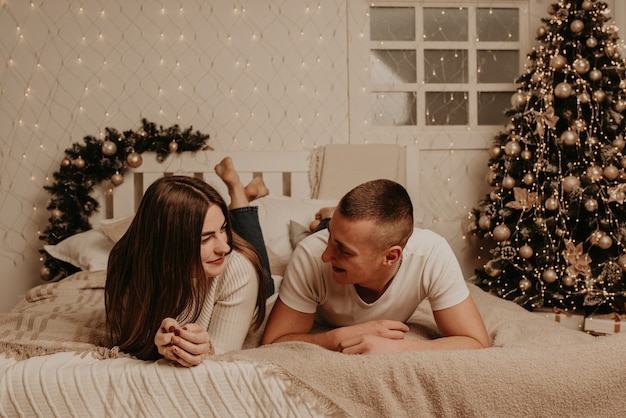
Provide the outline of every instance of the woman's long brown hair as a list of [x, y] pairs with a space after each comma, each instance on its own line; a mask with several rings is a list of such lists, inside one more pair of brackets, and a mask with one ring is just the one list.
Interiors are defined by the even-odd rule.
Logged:
[[106, 323], [111, 346], [118, 346], [120, 350], [144, 360], [156, 359], [160, 357], [154, 342], [155, 335], [163, 319], [170, 316], [184, 322], [196, 322], [204, 304], [211, 278], [206, 277], [200, 256], [201, 234], [206, 214], [210, 205], [216, 204], [221, 208], [227, 223], [228, 242], [231, 248], [240, 252], [253, 263], [258, 276], [259, 286], [254, 326], [259, 327], [265, 317], [265, 291], [267, 278], [259, 257], [254, 248], [231, 230], [230, 217], [226, 203], [217, 191], [201, 179], [184, 176], [171, 176], [158, 179], [146, 190], [132, 223], [122, 238], [116, 243], [109, 257], [105, 294]]

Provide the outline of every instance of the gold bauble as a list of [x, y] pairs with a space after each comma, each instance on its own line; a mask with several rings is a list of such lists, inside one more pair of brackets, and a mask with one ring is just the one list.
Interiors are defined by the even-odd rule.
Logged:
[[518, 155], [521, 151], [521, 146], [519, 142], [515, 141], [510, 141], [505, 144], [505, 150], [504, 148], [505, 153], [509, 156], [513, 156]]
[[549, 64], [550, 67], [555, 70], [559, 70], [563, 68], [567, 63], [567, 59], [562, 55], [556, 55], [552, 57], [551, 58]]
[[489, 260], [484, 266], [483, 268], [484, 268], [486, 274], [491, 277], [496, 277], [502, 273], [502, 270], [495, 266], [493, 260]]
[[593, 37], [589, 37], [586, 41], [586, 46], [590, 48], [594, 48], [596, 47], [598, 43], [597, 39]]
[[526, 160], [530, 160], [532, 157], [532, 152], [529, 150], [523, 150], [520, 155], [522, 159]]
[[579, 94], [578, 97], [579, 102], [584, 103], [589, 103], [591, 99], [590, 95], [586, 92], [583, 92]]
[[45, 266], [40, 269], [40, 278], [44, 280], [48, 280], [50, 279], [50, 275], [51, 273], [49, 268]]
[[556, 97], [563, 99], [570, 97], [572, 93], [572, 86], [568, 83], [564, 82], [560, 82], [562, 83], [557, 84], [554, 89], [554, 93]]
[[530, 185], [534, 184], [535, 180], [535, 175], [532, 173], [527, 173], [523, 176], [522, 181], [525, 185]]
[[506, 175], [502, 180], [502, 187], [506, 189], [512, 189], [515, 187], [516, 181], [512, 176], [508, 175]]
[[626, 108], [626, 101], [622, 99], [619, 99], [615, 101], [614, 107], [615, 111], [616, 111], [619, 113], [623, 112]]
[[516, 91], [511, 97], [510, 101], [512, 106], [515, 107], [521, 107], [525, 105], [527, 101], [525, 95], [521, 93], [517, 92]]
[[548, 283], [552, 283], [556, 281], [557, 277], [557, 274], [555, 270], [551, 268], [547, 268], [549, 269], [544, 270], [542, 274], [542, 278], [544, 282]]
[[490, 217], [485, 215], [481, 215], [478, 221], [478, 225], [480, 229], [485, 230], [489, 230], [491, 226], [491, 219]]
[[541, 72], [537, 71], [533, 73], [531, 77], [531, 82], [534, 84], [538, 84], [542, 81], [543, 77], [543, 75]]
[[560, 135], [560, 138], [564, 145], [571, 146], [577, 145], [579, 141], [579, 137], [577, 133], [574, 131], [569, 129], [565, 131]]
[[589, 11], [593, 9], [593, 1], [589, 0], [584, 0], [582, 3], [582, 9], [586, 11]]
[[572, 65], [574, 70], [579, 74], [583, 74], [587, 73], [590, 69], [590, 64], [588, 60], [584, 58], [577, 58], [573, 63]]
[[620, 164], [621, 168], [626, 169], [626, 156], [625, 156], [620, 159]]
[[594, 69], [589, 72], [589, 78], [594, 81], [598, 81], [598, 80], [602, 79], [602, 73], [601, 71], [597, 69]]
[[605, 100], [606, 96], [606, 94], [602, 89], [598, 89], [593, 92], [593, 98], [597, 103], [601, 103]]
[[543, 37], [547, 32], [547, 28], [544, 26], [539, 26], [536, 31], [537, 36], [539, 37]]
[[112, 156], [116, 154], [117, 150], [117, 146], [114, 142], [107, 140], [102, 143], [101, 150], [101, 152], [106, 156]]
[[603, 170], [603, 176], [608, 180], [615, 180], [619, 175], [619, 169], [613, 165], [607, 165]]
[[562, 279], [563, 285], [570, 287], [575, 285], [577, 280], [577, 277], [572, 275], [564, 275]]
[[70, 159], [66, 158], [64, 158], [61, 162], [61, 167], [69, 167], [72, 163]]
[[600, 166], [594, 165], [591, 166], [586, 169], [586, 176], [593, 182], [597, 182], [601, 180], [603, 176], [603, 170]]
[[559, 206], [559, 202], [557, 198], [556, 198], [552, 196], [545, 200], [544, 205], [547, 210], [552, 211], [557, 210]]
[[77, 168], [81, 169], [85, 167], [85, 160], [81, 157], [79, 156], [73, 161], [73, 165]]
[[597, 246], [602, 249], [606, 250], [612, 247], [613, 243], [612, 239], [609, 235], [605, 234], [598, 240]]
[[505, 241], [510, 237], [511, 233], [511, 232], [507, 225], [503, 224], [499, 224], [501, 225], [496, 226], [493, 231], [492, 233], [495, 240], [501, 242], [501, 241]]
[[142, 156], [138, 153], [134, 151], [127, 155], [126, 161], [129, 167], [136, 168], [142, 165]]
[[617, 260], [617, 264], [621, 267], [624, 272], [626, 272], [626, 253], [620, 255]]
[[175, 141], [173, 140], [169, 143], [168, 148], [171, 154], [177, 152], [178, 148], [178, 143]]
[[124, 180], [123, 176], [119, 173], [116, 173], [112, 175], [110, 179], [111, 183], [115, 186], [117, 186], [121, 185], [124, 181]]
[[579, 19], [574, 19], [570, 24], [570, 29], [572, 33], [580, 33], [584, 28], [584, 23], [583, 21]]
[[592, 245], [598, 245], [599, 240], [604, 236], [606, 235], [604, 231], [600, 230], [594, 230], [589, 237], [589, 240]]
[[489, 146], [488, 152], [489, 156], [491, 159], [495, 159], [499, 157], [501, 155], [502, 149], [499, 145], [495, 145], [495, 144], [490, 147]]
[[585, 210], [586, 210], [589, 212], [593, 212], [597, 211], [599, 205], [597, 200], [593, 198], [588, 198], [584, 203]]
[[574, 189], [580, 187], [580, 179], [576, 176], [572, 175], [568, 175], [562, 179], [562, 187], [564, 192], [568, 193], [572, 192]]
[[526, 244], [522, 246], [521, 246], [518, 251], [521, 258], [528, 259], [532, 257], [534, 252], [532, 247], [530, 245]]
[[622, 136], [617, 136], [612, 142], [612, 146], [615, 147], [618, 152], [622, 150], [626, 144], [626, 141], [624, 140]]
[[519, 281], [518, 285], [520, 290], [525, 291], [529, 290], [532, 286], [532, 282], [528, 279], [527, 278], [523, 278]]

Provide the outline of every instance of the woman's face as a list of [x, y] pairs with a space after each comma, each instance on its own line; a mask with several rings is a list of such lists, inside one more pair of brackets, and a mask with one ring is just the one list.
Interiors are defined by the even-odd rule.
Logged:
[[222, 273], [224, 268], [225, 256], [230, 250], [226, 228], [226, 220], [218, 204], [211, 204], [208, 209], [205, 218], [202, 230], [201, 243], [201, 258], [205, 272], [208, 277], [214, 277]]

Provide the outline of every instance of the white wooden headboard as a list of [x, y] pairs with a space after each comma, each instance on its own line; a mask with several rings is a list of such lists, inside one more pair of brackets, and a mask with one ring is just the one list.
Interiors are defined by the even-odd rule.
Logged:
[[[108, 181], [96, 186], [93, 197], [101, 203], [99, 211], [94, 213], [91, 220], [93, 224], [101, 219], [119, 218], [133, 214], [146, 188], [155, 180], [163, 175], [178, 174], [190, 175], [202, 178], [214, 187], [227, 199], [228, 194], [225, 185], [214, 172], [215, 165], [228, 155], [232, 158], [244, 185], [256, 175], [262, 176], [272, 195], [277, 196], [288, 196], [298, 198], [310, 198], [309, 167], [309, 151], [232, 151], [228, 152], [218, 151], [201, 151], [194, 153], [171, 154], [163, 163], [158, 163], [155, 152], [146, 152], [142, 154], [143, 163], [137, 168], [129, 168], [124, 174], [124, 182], [118, 186], [112, 186]], [[405, 185], [413, 201], [415, 212], [416, 223], [421, 222], [422, 214], [419, 202], [419, 149], [414, 146], [406, 146], [406, 180]]]

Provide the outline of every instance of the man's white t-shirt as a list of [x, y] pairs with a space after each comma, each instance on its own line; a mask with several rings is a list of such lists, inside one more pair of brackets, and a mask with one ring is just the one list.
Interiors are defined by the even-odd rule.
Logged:
[[444, 238], [430, 230], [416, 228], [403, 251], [402, 262], [398, 271], [382, 296], [373, 303], [366, 303], [359, 297], [354, 286], [338, 284], [332, 279], [332, 265], [322, 261], [321, 256], [326, 247], [329, 235], [328, 229], [322, 230], [302, 240], [295, 250], [286, 269], [279, 293], [280, 300], [294, 310], [305, 313], [316, 313], [316, 319], [319, 323], [336, 327], [347, 326], [372, 320], [385, 319], [406, 322], [424, 299], [428, 298], [433, 311], [441, 310], [457, 305], [469, 296], [469, 290], [466, 284], [459, 264], [451, 248]]

